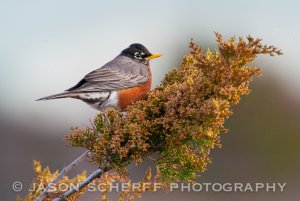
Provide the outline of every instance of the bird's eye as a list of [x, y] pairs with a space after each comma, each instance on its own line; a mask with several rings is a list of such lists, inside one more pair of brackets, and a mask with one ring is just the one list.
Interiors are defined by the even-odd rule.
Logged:
[[140, 52], [136, 52], [135, 51], [134, 56], [136, 59], [141, 59], [141, 55]]
[[146, 54], [143, 52], [135, 52], [134, 55], [135, 58], [138, 59], [142, 59], [142, 56]]

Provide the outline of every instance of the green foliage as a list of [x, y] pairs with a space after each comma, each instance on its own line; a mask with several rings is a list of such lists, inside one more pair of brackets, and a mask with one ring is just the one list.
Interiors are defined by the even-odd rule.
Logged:
[[245, 65], [251, 62], [260, 54], [283, 54], [273, 46], [262, 45], [260, 39], [254, 39], [249, 36], [247, 40], [231, 38], [225, 42], [221, 35], [216, 33], [217, 42], [219, 47], [219, 51], [202, 51], [192, 40], [190, 44], [191, 52], [183, 58], [181, 66], [168, 73], [160, 86], [149, 93], [147, 99], [136, 103], [128, 107], [126, 119], [120, 112], [110, 109], [105, 112], [111, 124], [106, 125], [101, 115], [97, 116], [93, 123], [93, 127], [84, 129], [74, 128], [66, 138], [69, 145], [83, 147], [94, 153], [92, 162], [99, 163], [104, 170], [114, 168], [124, 173], [128, 164], [133, 161], [141, 162], [144, 157], [155, 151], [159, 151], [159, 157], [156, 162], [161, 172], [162, 182], [181, 181], [189, 181], [195, 178], [199, 172], [203, 172], [210, 161], [210, 150], [216, 146], [220, 146], [220, 133], [225, 132], [224, 121], [232, 114], [231, 107], [239, 102], [241, 97], [250, 93], [249, 84], [253, 77], [260, 74], [259, 68]]

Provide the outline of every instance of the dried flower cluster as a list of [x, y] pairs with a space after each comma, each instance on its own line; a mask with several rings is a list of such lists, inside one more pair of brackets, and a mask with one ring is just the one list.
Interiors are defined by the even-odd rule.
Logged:
[[124, 187], [119, 189], [124, 190], [119, 193], [119, 201], [131, 201], [137, 198], [143, 197], [142, 196], [142, 194], [146, 192], [156, 191], [162, 187], [158, 181], [160, 178], [160, 173], [158, 170], [156, 175], [153, 175], [152, 170], [151, 168], [148, 168], [145, 173], [145, 174], [141, 180], [141, 181], [133, 183], [131, 180], [125, 177], [120, 176], [117, 172], [108, 173], [104, 174], [101, 178], [94, 181], [94, 182], [97, 186], [101, 188], [101, 200], [104, 201], [108, 201], [108, 195], [114, 187], [111, 185], [115, 185], [115, 183], [119, 182], [120, 186]]
[[249, 36], [246, 41], [240, 37], [238, 41], [234, 38], [224, 41], [221, 35], [216, 33], [217, 42], [219, 46], [219, 51], [202, 51], [192, 40], [190, 44], [191, 52], [183, 58], [181, 66], [168, 73], [160, 86], [149, 93], [147, 99], [128, 107], [126, 119], [119, 111], [107, 109], [106, 114], [111, 124], [106, 125], [101, 115], [97, 116], [93, 123], [93, 127], [84, 129], [74, 128], [66, 138], [70, 145], [83, 147], [94, 153], [93, 162], [99, 164], [104, 170], [113, 168], [124, 172], [126, 165], [133, 161], [141, 162], [144, 157], [155, 151], [159, 151], [160, 158], [156, 161], [162, 173], [163, 182], [178, 181], [189, 181], [196, 177], [197, 173], [203, 172], [210, 161], [209, 154], [211, 149], [219, 145], [220, 133], [225, 132], [224, 121], [232, 114], [231, 107], [239, 102], [241, 96], [249, 93], [249, 84], [253, 76], [261, 74], [257, 67], [245, 66], [261, 54], [282, 54], [273, 46], [262, 45], [260, 39], [254, 39]]
[[[58, 170], [52, 173], [51, 172], [48, 166], [42, 169], [40, 162], [34, 160], [33, 164], [35, 173], [36, 173], [36, 178], [34, 179], [32, 184], [30, 188], [29, 194], [23, 199], [22, 199], [18, 196], [17, 201], [34, 201], [38, 196], [47, 186], [58, 174]], [[69, 186], [75, 185], [80, 182], [84, 180], [86, 177], [86, 173], [84, 170], [82, 173], [71, 179], [66, 176], [63, 177], [59, 182], [52, 186], [49, 194], [48, 197], [43, 200], [44, 201], [51, 201], [55, 198], [62, 194]], [[80, 196], [84, 194], [85, 190], [86, 189], [83, 189], [71, 196], [66, 200], [71, 201], [76, 201]]]
[[[131, 201], [136, 198], [140, 198], [144, 192], [153, 191], [160, 188], [160, 186], [156, 187], [155, 185], [158, 180], [161, 176], [159, 170], [156, 171], [156, 175], [153, 175], [151, 168], [148, 168], [145, 173], [144, 177], [140, 181], [133, 184], [131, 180], [126, 177], [124, 177], [116, 172], [105, 173], [100, 177], [91, 182], [90, 185], [82, 189], [66, 199], [68, 201], [75, 201], [87, 191], [97, 191], [101, 196], [101, 201], [109, 201], [108, 197], [110, 193], [114, 191], [112, 185], [116, 185], [116, 183], [122, 184], [125, 187], [122, 189], [120, 186], [120, 190], [122, 190], [119, 195], [119, 201]], [[17, 201], [34, 201], [39, 195], [47, 186], [58, 174], [58, 170], [52, 173], [48, 166], [42, 169], [41, 165], [39, 161], [34, 161], [33, 164], [36, 177], [31, 185], [29, 193], [23, 200], [21, 197], [17, 197]], [[65, 176], [57, 183], [52, 185], [48, 195], [43, 201], [51, 201], [66, 191], [69, 187], [77, 185], [80, 182], [86, 179], [86, 172], [84, 171], [75, 177], [71, 179]]]

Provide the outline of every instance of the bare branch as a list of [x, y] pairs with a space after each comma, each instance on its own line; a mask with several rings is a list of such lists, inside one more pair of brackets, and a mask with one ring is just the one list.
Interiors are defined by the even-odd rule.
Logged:
[[110, 169], [106, 169], [104, 172], [102, 169], [98, 169], [91, 174], [83, 181], [79, 183], [76, 187], [73, 187], [71, 188], [62, 195], [59, 197], [54, 199], [53, 201], [62, 201], [69, 197], [73, 194], [79, 191], [95, 179], [101, 176], [103, 173], [108, 171]]
[[49, 190], [52, 185], [57, 183], [58, 181], [62, 179], [62, 177], [68, 173], [68, 172], [74, 168], [79, 164], [86, 158], [92, 154], [90, 151], [85, 151], [85, 152], [71, 163], [63, 168], [61, 171], [57, 176], [57, 177], [52, 180], [47, 186], [43, 192], [37, 197], [35, 201], [41, 201], [49, 194]]
[[[69, 197], [75, 193], [79, 191], [95, 179], [98, 178], [104, 173], [112, 169], [113, 168], [107, 168], [104, 170], [103, 170], [99, 168], [87, 177], [86, 179], [75, 186], [71, 188], [62, 195], [59, 197], [54, 199], [53, 201], [62, 201]], [[164, 141], [159, 144], [153, 147], [148, 153], [144, 155], [145, 157], [148, 156], [162, 148], [166, 143], [165, 141]]]

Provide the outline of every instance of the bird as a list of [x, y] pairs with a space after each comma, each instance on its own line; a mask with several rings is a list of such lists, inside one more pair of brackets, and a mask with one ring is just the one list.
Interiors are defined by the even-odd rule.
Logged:
[[74, 86], [64, 91], [64, 92], [48, 96], [39, 99], [36, 101], [46, 100], [68, 98], [78, 99], [85, 102], [93, 108], [102, 112], [109, 108], [113, 108], [118, 110], [123, 111], [130, 105], [140, 100], [144, 100], [151, 88], [152, 80], [152, 75], [150, 67], [150, 60], [161, 56], [161, 54], [155, 53], [150, 53], [148, 49], [143, 45], [139, 43], [133, 43], [128, 47], [121, 51], [121, 53], [112, 60], [101, 67], [87, 74]]

